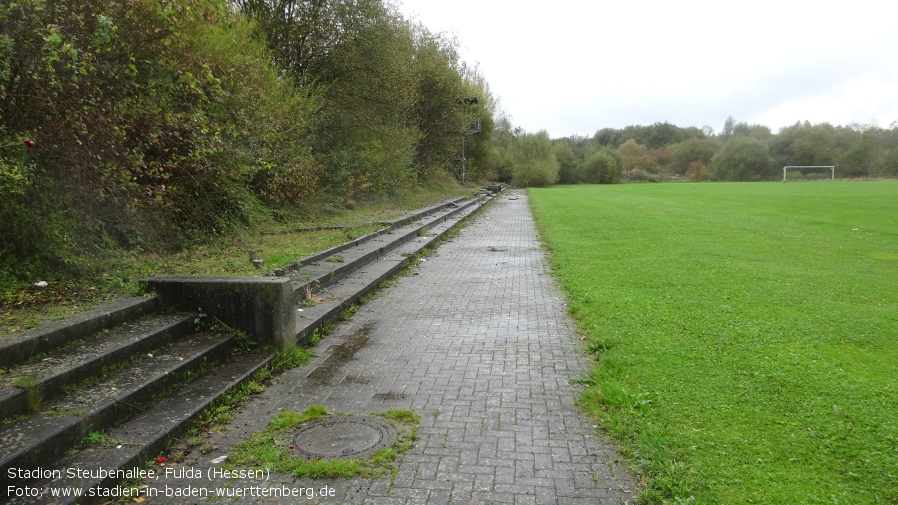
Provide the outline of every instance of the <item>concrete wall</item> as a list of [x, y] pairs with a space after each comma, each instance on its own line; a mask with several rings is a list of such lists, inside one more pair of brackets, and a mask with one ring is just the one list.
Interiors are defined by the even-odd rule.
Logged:
[[279, 277], [202, 277], [180, 276], [156, 276], [144, 281], [146, 289], [156, 292], [163, 309], [169, 309], [202, 313], [212, 318], [213, 324], [219, 321], [229, 327], [246, 333], [261, 344], [273, 344], [279, 347], [292, 347], [295, 343], [295, 301], [290, 279]]

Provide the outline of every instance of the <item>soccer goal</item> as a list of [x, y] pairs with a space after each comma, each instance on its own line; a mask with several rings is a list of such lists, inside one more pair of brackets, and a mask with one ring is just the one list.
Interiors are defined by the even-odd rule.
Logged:
[[787, 176], [786, 176], [788, 169], [831, 169], [831, 180], [835, 181], [834, 180], [834, 176], [835, 166], [784, 166], [783, 170], [784, 174], [783, 178], [783, 182], [787, 182]]

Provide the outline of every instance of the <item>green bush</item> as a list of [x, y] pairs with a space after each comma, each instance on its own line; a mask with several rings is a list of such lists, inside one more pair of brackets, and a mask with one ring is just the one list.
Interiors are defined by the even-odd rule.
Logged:
[[735, 181], [756, 181], [766, 177], [770, 169], [772, 161], [766, 144], [762, 141], [746, 137], [736, 137], [731, 140], [712, 158], [713, 176], [714, 180]]
[[260, 201], [275, 205], [301, 206], [314, 193], [319, 167], [310, 159], [307, 135], [318, 107], [318, 95], [301, 90], [271, 67], [267, 48], [254, 37], [253, 25], [231, 11], [226, 0], [137, 0], [123, 4], [26, 0], [0, 5], [0, 139], [22, 140], [5, 132], [31, 132], [36, 145], [26, 152], [19, 146], [0, 150], [0, 268], [7, 277], [27, 278], [39, 272], [70, 272], [87, 263], [78, 257], [111, 248], [168, 248], [210, 234], [219, 234], [259, 216]]
[[696, 181], [708, 181], [712, 178], [710, 172], [704, 162], [700, 161], [694, 161], [688, 164], [688, 168], [684, 174], [689, 180]]
[[635, 169], [630, 171], [625, 174], [627, 181], [632, 182], [663, 182], [663, 176], [659, 174], [651, 173], [645, 171], [640, 169]]
[[512, 180], [512, 184], [519, 187], [542, 187], [552, 185], [557, 179], [554, 175], [550, 163], [543, 161], [528, 161], [515, 166]]
[[513, 147], [513, 154], [516, 162], [513, 169], [512, 184], [521, 187], [534, 187], [551, 185], [557, 182], [559, 168], [550, 139], [544, 130], [536, 134], [527, 134], [518, 139]]
[[[20, 0], [0, 4], [0, 140], [0, 217], [0, 269], [6, 277], [25, 279], [39, 272], [68, 273], [95, 262], [79, 259], [127, 250], [166, 250], [224, 234], [272, 214], [290, 215], [311, 205], [313, 197], [325, 192], [345, 202], [371, 195], [386, 196], [445, 173], [460, 147], [461, 134], [477, 117], [484, 131], [468, 137], [471, 168], [490, 157], [489, 141], [494, 107], [481, 75], [460, 63], [455, 40], [429, 33], [401, 18], [385, 0], [334, 3], [287, 1], [299, 17], [269, 3], [220, 0], [133, 0], [126, 2]], [[24, 132], [36, 143], [32, 150], [22, 146]], [[460, 100], [476, 94], [476, 104]]]
[[602, 149], [587, 157], [581, 168], [581, 177], [583, 182], [598, 184], [606, 184], [619, 183], [621, 176], [621, 165], [617, 157], [610, 150]]

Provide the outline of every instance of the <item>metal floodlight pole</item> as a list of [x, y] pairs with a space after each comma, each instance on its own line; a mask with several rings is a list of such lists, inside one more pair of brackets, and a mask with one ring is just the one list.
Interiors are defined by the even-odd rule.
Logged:
[[[462, 131], [462, 150], [461, 154], [462, 170], [462, 183], [465, 188], [466, 186], [466, 170], [467, 166], [466, 153], [466, 137], [469, 135], [480, 133], [480, 121], [478, 120], [475, 128], [468, 128]], [[459, 103], [466, 105], [473, 105], [478, 103], [477, 97], [467, 97], [459, 100]]]
[[463, 187], [466, 187], [466, 142], [467, 132], [462, 135], [462, 181]]

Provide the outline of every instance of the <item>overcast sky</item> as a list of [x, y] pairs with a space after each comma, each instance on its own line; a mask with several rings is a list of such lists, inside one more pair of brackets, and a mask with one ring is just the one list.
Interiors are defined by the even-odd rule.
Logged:
[[709, 125], [719, 133], [727, 117], [770, 127], [774, 132], [797, 121], [826, 122], [836, 125], [876, 122], [885, 128], [898, 119], [898, 29], [894, 26], [896, 8], [888, 2], [864, 0], [844, 2], [777, 0], [734, 2], [687, 0], [548, 1], [496, 0], [396, 0], [406, 18], [420, 21], [432, 31], [453, 34], [459, 39], [464, 60], [479, 67], [513, 124], [531, 132], [546, 130], [554, 138], [576, 134], [592, 136], [598, 129], [668, 122], [684, 127]]

